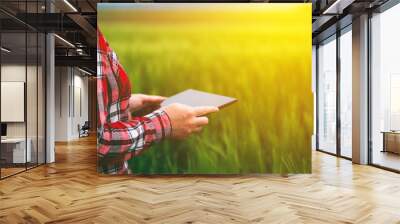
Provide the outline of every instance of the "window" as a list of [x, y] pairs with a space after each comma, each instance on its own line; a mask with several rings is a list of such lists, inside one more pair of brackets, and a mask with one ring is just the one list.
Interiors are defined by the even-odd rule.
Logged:
[[340, 154], [345, 157], [352, 158], [352, 38], [351, 25], [343, 30], [340, 39], [340, 123]]
[[371, 20], [371, 69], [371, 109], [370, 113], [371, 125], [371, 139], [372, 141], [371, 158], [373, 164], [396, 170], [400, 170], [400, 82], [400, 67], [399, 58], [400, 46], [399, 42], [400, 38], [400, 34], [397, 29], [400, 18], [400, 6], [399, 4], [381, 13], [374, 14]]
[[400, 73], [398, 74], [391, 74], [390, 85], [390, 123], [390, 130], [394, 130], [395, 131], [400, 130], [400, 98], [399, 100], [400, 92]]
[[336, 153], [336, 78], [337, 74], [336, 69], [336, 36], [333, 36], [323, 43], [319, 45], [318, 50], [318, 122], [318, 149], [324, 151], [332, 153]]

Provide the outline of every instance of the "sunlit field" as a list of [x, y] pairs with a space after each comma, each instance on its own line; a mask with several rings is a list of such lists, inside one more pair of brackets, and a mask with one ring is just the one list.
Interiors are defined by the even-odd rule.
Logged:
[[238, 98], [237, 102], [210, 116], [210, 123], [202, 132], [182, 141], [167, 140], [153, 146], [140, 155], [128, 161], [134, 174], [231, 174], [254, 173], [311, 173], [311, 140], [313, 125], [313, 100], [311, 84], [311, 4], [132, 4], [123, 6], [107, 4], [99, 4], [98, 25], [111, 46], [116, 52], [131, 81], [133, 92], [169, 96], [190, 88]]

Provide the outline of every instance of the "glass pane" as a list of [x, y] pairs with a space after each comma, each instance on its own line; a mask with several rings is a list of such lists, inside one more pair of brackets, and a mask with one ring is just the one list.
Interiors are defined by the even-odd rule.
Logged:
[[45, 56], [46, 58], [45, 49], [45, 35], [41, 33], [38, 36], [39, 40], [38, 44], [38, 56], [39, 60], [38, 67], [38, 75], [37, 79], [38, 85], [38, 106], [37, 104], [38, 110], [38, 141], [37, 145], [38, 149], [38, 164], [42, 164], [45, 163]]
[[[30, 29], [23, 23], [10, 17], [0, 11], [1, 55], [1, 83], [2, 103], [0, 108], [2, 116], [2, 141], [0, 149], [0, 169], [2, 178], [9, 175], [22, 171], [45, 161], [44, 141], [45, 115], [44, 111], [45, 87], [44, 69], [45, 59], [45, 36], [35, 30]], [[0, 1], [0, 7], [17, 15], [22, 15], [22, 13], [41, 13], [45, 12], [45, 0], [38, 1]]]
[[400, 46], [398, 41], [400, 38], [400, 33], [393, 27], [397, 27], [400, 20], [400, 5], [397, 5], [392, 8], [380, 14], [373, 15], [372, 21], [372, 69], [372, 113], [372, 163], [393, 169], [400, 170], [400, 113], [399, 109], [400, 85], [400, 66], [398, 54], [400, 51]]
[[332, 40], [319, 46], [318, 51], [318, 103], [318, 147], [321, 150], [326, 151], [332, 153], [336, 153], [336, 41], [333, 37]]
[[341, 68], [340, 76], [340, 109], [341, 131], [341, 155], [347, 157], [352, 158], [352, 34], [351, 30], [341, 35], [340, 40], [340, 70]]
[[21, 171], [25, 170], [26, 161], [30, 161], [30, 151], [26, 151], [26, 136], [25, 109], [26, 72], [26, 32], [3, 32], [1, 35], [1, 42], [3, 49], [7, 49], [6, 51], [2, 50], [1, 63], [1, 118], [2, 128], [1, 155], [2, 177], [8, 176]]
[[[312, 81], [313, 99], [313, 106], [314, 104], [313, 110], [314, 108], [313, 114], [316, 119], [317, 115], [316, 113], [317, 111], [317, 107], [316, 88], [316, 76], [317, 72], [316, 70], [317, 66], [316, 61], [317, 63], [317, 54], [316, 49], [317, 49], [315, 45], [313, 45], [312, 48]], [[316, 150], [316, 140], [317, 132], [316, 134], [317, 121], [318, 120], [314, 119], [313, 127], [312, 146], [312, 150]]]
[[[38, 142], [37, 144], [38, 120], [37, 118], [38, 114], [37, 102], [38, 97], [37, 92], [38, 86], [38, 65], [39, 61], [38, 54], [38, 33], [34, 30], [27, 29], [27, 73], [26, 88], [27, 93], [26, 97], [27, 129], [27, 150], [31, 152], [30, 157], [27, 164], [28, 168], [33, 167], [37, 165], [38, 155]], [[39, 6], [37, 1], [32, 1], [27, 3], [26, 13], [37, 13], [39, 10]], [[38, 17], [33, 17], [34, 19]]]
[[31, 151], [30, 156], [31, 157], [28, 161], [28, 167], [32, 167], [37, 165], [38, 156], [37, 149], [38, 151], [37, 142], [37, 126], [38, 128], [37, 119], [37, 92], [38, 66], [37, 68], [38, 60], [38, 48], [37, 50], [38, 42], [38, 37], [36, 32], [27, 32], [28, 44], [28, 52], [27, 75], [27, 80], [26, 84], [27, 90], [27, 97], [26, 101], [27, 105], [27, 141], [28, 145], [27, 149]]

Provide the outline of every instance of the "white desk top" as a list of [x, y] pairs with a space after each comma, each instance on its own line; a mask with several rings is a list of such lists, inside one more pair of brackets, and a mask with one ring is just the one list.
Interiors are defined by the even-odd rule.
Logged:
[[[6, 139], [1, 139], [1, 143], [17, 143], [24, 142], [25, 140], [25, 138], [4, 138]], [[28, 140], [29, 142], [29, 137]]]

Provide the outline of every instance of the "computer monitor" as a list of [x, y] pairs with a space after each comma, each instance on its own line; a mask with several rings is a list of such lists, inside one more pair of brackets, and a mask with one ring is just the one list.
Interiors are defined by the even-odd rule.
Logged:
[[7, 135], [7, 124], [5, 123], [1, 123], [1, 137], [6, 137]]

